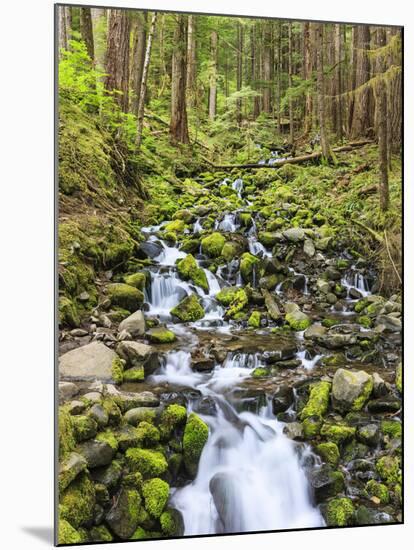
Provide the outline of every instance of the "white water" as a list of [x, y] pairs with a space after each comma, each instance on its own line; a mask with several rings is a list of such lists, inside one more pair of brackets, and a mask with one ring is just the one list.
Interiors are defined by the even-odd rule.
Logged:
[[179, 279], [175, 271], [169, 270], [170, 271], [163, 272], [151, 273], [151, 297], [146, 293], [145, 301], [150, 305], [150, 314], [157, 315], [161, 317], [169, 317], [170, 310], [175, 307], [184, 296], [184, 294], [189, 295], [191, 291], [189, 284]]
[[176, 246], [170, 246], [163, 241], [160, 241], [163, 248], [162, 252], [153, 260], [160, 265], [169, 266], [174, 266], [177, 260], [186, 257], [187, 253], [181, 252]]
[[215, 227], [215, 229], [218, 229], [225, 232], [232, 232], [236, 231], [239, 226], [236, 223], [236, 215], [233, 213], [230, 213], [226, 214], [221, 222], [216, 222]]
[[302, 361], [302, 366], [307, 370], [312, 370], [320, 359], [324, 356], [316, 354], [312, 359], [308, 359], [306, 358], [307, 354], [307, 350], [303, 350], [298, 352], [297, 351], [296, 358]]
[[232, 189], [236, 191], [238, 196], [238, 198], [242, 199], [242, 194], [244, 186], [243, 181], [241, 178], [237, 178], [232, 184]]
[[298, 446], [283, 434], [283, 423], [277, 421], [272, 413], [270, 404], [262, 408], [259, 414], [248, 412], [238, 413], [227, 400], [225, 393], [249, 375], [259, 363], [258, 355], [229, 354], [222, 366], [217, 366], [210, 375], [195, 373], [190, 366], [190, 356], [188, 352], [179, 351], [168, 354], [158, 374], [151, 377], [155, 383], [164, 382], [192, 387], [213, 398], [217, 409], [217, 415], [201, 415], [210, 428], [210, 435], [201, 455], [197, 476], [193, 482], [174, 491], [171, 502], [183, 515], [186, 535], [240, 532], [324, 526], [324, 522], [318, 509], [312, 505], [305, 471], [302, 462], [303, 456], [311, 454], [308, 447], [302, 447], [302, 460], [298, 452]]
[[371, 293], [365, 278], [360, 272], [354, 272], [341, 279], [341, 283], [347, 290], [347, 296], [349, 299], [349, 291], [352, 289], [358, 290], [363, 297], [369, 296]]

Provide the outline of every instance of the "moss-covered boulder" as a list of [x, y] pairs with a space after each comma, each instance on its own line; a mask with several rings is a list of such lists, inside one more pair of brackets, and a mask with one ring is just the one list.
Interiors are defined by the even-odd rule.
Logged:
[[236, 298], [237, 294], [240, 289], [240, 287], [223, 287], [220, 291], [216, 296], [217, 301], [223, 305], [225, 306], [229, 306]]
[[173, 343], [176, 339], [175, 333], [164, 327], [155, 327], [147, 331], [146, 335], [150, 342], [158, 344]]
[[191, 477], [195, 477], [197, 472], [199, 460], [204, 447], [207, 441], [209, 432], [207, 424], [195, 413], [191, 413], [189, 416], [185, 427], [183, 439], [184, 462], [187, 472]]
[[176, 219], [166, 224], [163, 228], [165, 232], [169, 233], [173, 232], [174, 233], [182, 233], [185, 229], [185, 223], [183, 219]]
[[173, 434], [175, 430], [184, 426], [186, 422], [187, 416], [187, 412], [186, 408], [178, 404], [171, 404], [166, 407], [163, 411], [160, 418], [159, 427], [160, 432], [162, 440], [168, 440]]
[[63, 519], [60, 519], [58, 525], [58, 544], [60, 545], [79, 544], [83, 542], [83, 538], [79, 532], [67, 521]]
[[224, 236], [217, 232], [215, 232], [210, 235], [205, 237], [201, 240], [201, 251], [209, 257], [214, 258], [219, 257], [222, 253], [223, 248], [225, 244], [226, 240]]
[[396, 370], [395, 383], [397, 389], [399, 393], [402, 393], [403, 389], [403, 382], [402, 367], [402, 363], [399, 363]]
[[168, 501], [169, 495], [169, 484], [159, 478], [153, 478], [143, 483], [142, 491], [145, 503], [145, 508], [150, 515], [154, 518], [159, 518], [164, 510]]
[[199, 300], [196, 295], [192, 294], [185, 298], [175, 307], [169, 312], [183, 322], [193, 322], [203, 318], [205, 314], [205, 312]]
[[84, 441], [95, 437], [97, 432], [98, 426], [95, 420], [91, 417], [87, 415], [79, 415], [73, 417], [73, 422], [75, 437], [78, 442]]
[[394, 456], [387, 455], [378, 459], [376, 463], [376, 470], [382, 480], [391, 485], [397, 483], [401, 483], [401, 474], [400, 465], [398, 457]]
[[334, 408], [340, 412], [357, 411], [361, 410], [369, 398], [373, 389], [373, 381], [372, 376], [363, 371], [354, 371], [340, 368], [335, 373], [332, 385], [332, 401]]
[[312, 322], [308, 315], [302, 312], [298, 309], [295, 309], [285, 314], [285, 320], [289, 325], [292, 330], [297, 331], [303, 331], [307, 329], [312, 323]]
[[74, 480], [60, 496], [60, 518], [66, 520], [76, 529], [92, 520], [94, 511], [95, 501], [95, 490], [94, 485], [87, 473], [82, 473]]
[[196, 261], [194, 257], [190, 254], [189, 254], [177, 263], [177, 269], [179, 274], [182, 279], [187, 280], [191, 280], [195, 285], [199, 286], [208, 293], [209, 290], [209, 286], [207, 278], [205, 273], [203, 269], [198, 266]]
[[268, 248], [272, 248], [275, 244], [281, 240], [282, 235], [277, 232], [263, 231], [258, 233], [258, 238], [259, 242], [263, 244], [264, 246]]
[[182, 536], [184, 532], [184, 523], [182, 515], [178, 510], [172, 508], [168, 508], [160, 515], [160, 523], [163, 534], [169, 537], [178, 536]]
[[316, 450], [317, 454], [321, 457], [323, 461], [329, 464], [333, 467], [337, 467], [340, 457], [338, 446], [333, 442], [324, 442], [326, 443], [321, 443], [316, 446]]
[[345, 526], [352, 525], [355, 510], [351, 499], [346, 497], [336, 498], [332, 499], [328, 502], [326, 507], [325, 516], [326, 522], [328, 526], [334, 526], [341, 527]]
[[138, 310], [143, 303], [144, 297], [142, 291], [135, 287], [124, 283], [112, 283], [107, 286], [107, 293], [112, 305], [120, 307], [131, 312]]
[[142, 291], [144, 291], [146, 285], [146, 281], [147, 281], [145, 273], [141, 272], [137, 272], [126, 276], [124, 278], [124, 282], [128, 285], [136, 288]]
[[240, 265], [240, 273], [243, 281], [247, 284], [249, 283], [252, 284], [259, 279], [260, 275], [259, 273], [260, 259], [253, 255], [247, 252], [241, 256]]
[[250, 316], [248, 320], [248, 326], [249, 326], [256, 329], [259, 328], [260, 328], [261, 314], [259, 311], [253, 311]]
[[105, 519], [111, 530], [120, 538], [124, 540], [129, 539], [136, 529], [138, 525], [138, 516], [141, 504], [141, 496], [137, 490], [128, 488], [122, 488], [120, 492], [114, 500], [113, 506], [106, 515]]
[[59, 324], [62, 326], [68, 326], [74, 328], [80, 326], [80, 319], [77, 307], [74, 301], [69, 298], [65, 296], [59, 296]]
[[89, 538], [91, 542], [112, 542], [113, 540], [113, 536], [109, 530], [105, 525], [101, 525], [93, 527], [92, 527], [89, 532]]
[[243, 246], [241, 242], [237, 241], [227, 241], [224, 245], [221, 254], [222, 257], [228, 262], [236, 258], [238, 258], [243, 251]]
[[328, 409], [329, 405], [329, 398], [331, 386], [330, 382], [325, 381], [321, 381], [311, 385], [309, 397], [307, 402], [300, 414], [300, 418], [303, 420], [309, 417], [314, 416], [321, 417], [325, 415]]
[[328, 465], [323, 465], [323, 466], [312, 471], [310, 475], [310, 483], [314, 491], [316, 502], [319, 503], [342, 492], [345, 487], [345, 479], [343, 473], [333, 469]]
[[337, 424], [324, 423], [321, 429], [320, 434], [328, 440], [337, 444], [338, 445], [342, 444], [354, 438], [356, 433], [356, 428], [349, 426]]
[[322, 420], [320, 416], [316, 415], [311, 415], [303, 419], [302, 424], [303, 437], [306, 439], [313, 439], [319, 435], [321, 428], [322, 424]]
[[385, 505], [389, 503], [390, 499], [390, 494], [387, 486], [371, 478], [367, 483], [365, 487], [368, 497], [372, 499], [372, 498], [377, 499], [377, 502]]
[[159, 444], [160, 438], [160, 433], [159, 429], [148, 421], [141, 421], [138, 425], [136, 430], [137, 442], [140, 447], [154, 447]]
[[131, 471], [139, 471], [144, 477], [148, 478], [162, 475], [166, 472], [168, 465], [164, 455], [160, 452], [154, 450], [138, 448], [131, 448], [126, 451], [125, 457], [126, 456], [128, 466]]

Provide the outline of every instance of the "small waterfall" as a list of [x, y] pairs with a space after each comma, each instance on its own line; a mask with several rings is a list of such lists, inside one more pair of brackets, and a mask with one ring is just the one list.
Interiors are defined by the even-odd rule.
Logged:
[[220, 293], [220, 285], [216, 277], [210, 270], [206, 269], [204, 269], [209, 286], [209, 296], [215, 296], [219, 291]]
[[152, 375], [148, 380], [157, 383], [165, 383], [167, 382], [176, 385], [190, 387], [194, 388], [203, 381], [203, 375], [193, 371], [191, 367], [191, 356], [189, 352], [183, 351], [176, 351], [167, 354], [162, 360], [162, 365], [156, 374]]
[[232, 184], [232, 189], [236, 191], [239, 198], [242, 199], [242, 194], [244, 186], [243, 181], [241, 178], [237, 178]]
[[300, 360], [302, 363], [303, 368], [307, 370], [312, 370], [315, 366], [317, 363], [323, 356], [318, 354], [313, 357], [312, 359], [307, 359], [308, 352], [305, 350], [296, 353], [296, 358]]
[[260, 257], [271, 257], [272, 253], [266, 250], [263, 244], [258, 241], [257, 236], [257, 228], [255, 220], [252, 217], [252, 225], [248, 232], [248, 242], [249, 252], [254, 255]]
[[178, 302], [191, 292], [190, 286], [185, 282], [180, 280], [174, 270], [171, 269], [166, 271], [159, 271], [151, 274], [151, 289], [150, 293], [145, 292], [145, 301], [150, 305], [150, 313], [166, 318], [170, 317], [169, 311], [178, 304]]
[[341, 283], [347, 290], [347, 296], [348, 300], [350, 297], [349, 293], [351, 289], [357, 290], [363, 297], [369, 296], [371, 294], [366, 278], [359, 272], [354, 270], [354, 266], [351, 267], [351, 272], [341, 279]]
[[174, 266], [177, 260], [183, 258], [188, 254], [181, 252], [176, 246], [170, 246], [163, 241], [160, 241], [162, 245], [163, 249], [160, 255], [153, 259], [160, 265], [167, 266]]
[[222, 222], [216, 221], [215, 225], [215, 229], [218, 229], [224, 232], [233, 232], [237, 230], [239, 226], [236, 222], [236, 215], [233, 213], [226, 213], [223, 218]]
[[201, 224], [201, 218], [197, 218], [193, 225], [193, 234], [199, 234], [202, 230], [203, 232], [203, 228]]

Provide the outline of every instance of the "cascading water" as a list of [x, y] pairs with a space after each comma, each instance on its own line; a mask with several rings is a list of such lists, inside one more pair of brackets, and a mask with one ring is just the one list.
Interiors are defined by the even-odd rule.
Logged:
[[[174, 491], [171, 504], [183, 513], [185, 535], [244, 532], [302, 527], [315, 527], [325, 525], [319, 511], [312, 505], [306, 474], [300, 452], [310, 455], [308, 447], [300, 448], [283, 434], [283, 423], [276, 420], [269, 405], [261, 408], [259, 414], [244, 411], [239, 414], [227, 399], [226, 392], [250, 374], [258, 364], [258, 355], [230, 354], [221, 366], [217, 366], [209, 376], [194, 373], [191, 368], [189, 354], [181, 351], [168, 354], [159, 374], [152, 376], [155, 382], [168, 382], [192, 387], [214, 400], [217, 412], [212, 415], [200, 415], [210, 427], [210, 435], [201, 455], [197, 476], [193, 482]], [[193, 402], [188, 405], [190, 410], [197, 404]]]
[[237, 178], [232, 184], [232, 189], [236, 191], [239, 198], [242, 199], [242, 194], [244, 186], [243, 181], [241, 178]]
[[149, 294], [146, 290], [145, 296], [145, 300], [150, 306], [149, 314], [157, 315], [163, 318], [168, 318], [170, 310], [176, 306], [178, 302], [191, 292], [190, 286], [185, 282], [180, 280], [174, 270], [171, 269], [166, 271], [160, 270], [151, 273], [151, 289]]

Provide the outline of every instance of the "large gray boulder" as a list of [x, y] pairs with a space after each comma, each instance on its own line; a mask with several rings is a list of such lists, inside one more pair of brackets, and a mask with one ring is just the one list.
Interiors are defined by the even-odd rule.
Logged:
[[332, 388], [332, 402], [335, 409], [342, 413], [350, 411], [358, 411], [362, 409], [370, 396], [373, 388], [373, 377], [364, 371], [360, 371], [346, 370], [341, 368], [336, 371], [333, 379]]
[[122, 321], [119, 326], [119, 332], [122, 332], [124, 330], [130, 334], [134, 338], [141, 336], [145, 334], [145, 321], [143, 313], [141, 310], [138, 310], [132, 314]]
[[119, 356], [124, 359], [129, 367], [133, 367], [142, 365], [151, 355], [155, 351], [152, 347], [146, 344], [133, 341], [124, 341], [119, 343], [116, 349]]
[[85, 346], [70, 351], [61, 356], [59, 362], [59, 368], [60, 378], [64, 380], [99, 380], [103, 382], [115, 383], [112, 372], [113, 362], [120, 359], [116, 353], [101, 342], [93, 342]]
[[295, 242], [303, 241], [305, 238], [305, 231], [301, 228], [297, 228], [293, 227], [283, 231], [283, 235], [288, 241]]

